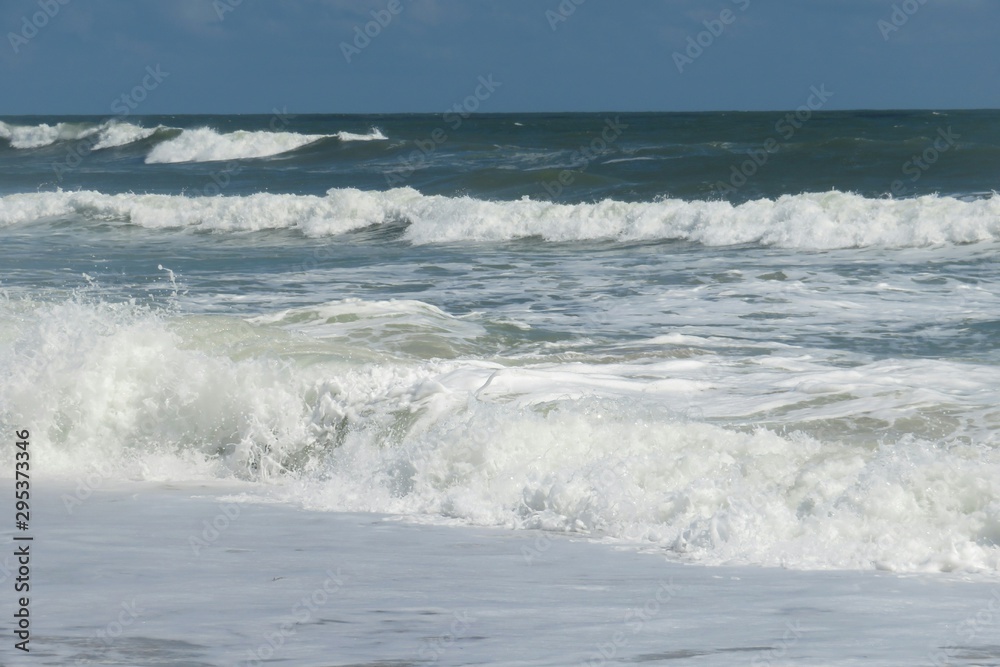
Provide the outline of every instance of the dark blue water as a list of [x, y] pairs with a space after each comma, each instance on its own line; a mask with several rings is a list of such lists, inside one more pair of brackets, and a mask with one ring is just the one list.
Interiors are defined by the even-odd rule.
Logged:
[[[216, 193], [212, 184], [221, 184], [228, 195], [262, 191], [317, 195], [335, 186], [380, 190], [407, 185], [425, 194], [467, 194], [481, 198], [518, 199], [525, 196], [562, 202], [590, 202], [605, 198], [639, 202], [661, 197], [742, 200], [835, 189], [872, 197], [932, 194], [980, 195], [996, 189], [1000, 173], [1000, 111], [894, 111], [798, 113], [794, 112], [629, 114], [422, 115], [330, 116], [169, 116], [120, 119], [39, 117], [4, 118], [7, 128], [72, 123], [57, 141], [15, 151], [0, 137], [0, 193], [63, 189], [92, 189], [104, 192]], [[252, 160], [187, 161], [180, 153], [175, 164], [145, 164], [145, 160], [156, 145], [176, 139], [182, 131], [208, 127], [221, 134], [276, 131], [326, 137], [289, 151]], [[149, 138], [109, 149], [92, 150], [101, 134], [71, 138], [109, 122], [162, 129]], [[345, 141], [335, 136], [342, 131], [365, 135], [377, 127], [387, 141]], [[249, 156], [258, 140], [245, 138], [233, 154]]]

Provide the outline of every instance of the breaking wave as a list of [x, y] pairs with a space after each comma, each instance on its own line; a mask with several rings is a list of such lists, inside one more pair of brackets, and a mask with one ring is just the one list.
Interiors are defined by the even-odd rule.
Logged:
[[824, 249], [872, 247], [899, 248], [1000, 241], [1000, 198], [995, 195], [969, 201], [933, 195], [910, 199], [873, 199], [849, 193], [834, 192], [784, 196], [776, 200], [763, 199], [735, 205], [726, 202], [669, 200], [635, 203], [610, 200], [572, 205], [525, 199], [513, 201], [489, 201], [466, 197], [426, 196], [408, 187], [384, 191], [330, 189], [325, 196], [266, 194], [224, 197], [191, 197], [170, 195], [106, 194], [91, 191], [17, 194], [0, 198], [0, 226], [60, 218], [113, 221], [153, 228], [195, 228], [219, 231], [252, 231], [290, 228], [312, 237], [337, 235], [365, 227], [393, 223], [406, 223], [405, 238], [414, 243], [493, 242], [535, 237], [554, 242], [678, 240], [713, 246], [750, 244], [795, 249]]
[[101, 127], [85, 123], [60, 123], [53, 125], [43, 124], [32, 126], [25, 126], [11, 125], [0, 121], [0, 138], [7, 139], [13, 149], [30, 149], [48, 146], [60, 141], [72, 141], [82, 139], [101, 131]]
[[304, 135], [291, 132], [241, 131], [225, 134], [210, 128], [187, 129], [171, 128], [162, 125], [150, 128], [118, 120], [112, 120], [101, 124], [87, 123], [73, 123], [43, 124], [28, 126], [12, 125], [0, 121], [0, 139], [5, 139], [13, 149], [30, 149], [46, 147], [57, 143], [89, 139], [92, 151], [124, 146], [148, 139], [161, 131], [172, 130], [178, 134], [166, 137], [151, 150], [145, 159], [147, 163], [203, 162], [268, 157], [288, 152], [323, 139], [335, 138], [342, 142], [388, 140], [378, 127], [365, 134], [341, 131], [334, 134]]
[[[724, 427], [683, 412], [684, 396], [710, 389], [704, 361], [684, 359], [613, 365], [562, 363], [512, 367], [473, 358], [442, 360], [387, 355], [371, 348], [387, 338], [439, 336], [468, 340], [484, 335], [481, 327], [418, 301], [345, 301], [246, 320], [222, 316], [187, 316], [76, 298], [56, 303], [0, 301], [0, 331], [11, 344], [0, 348], [0, 424], [32, 423], [33, 444], [48, 473], [173, 480], [237, 477], [265, 482], [261, 492], [316, 508], [431, 516], [473, 524], [546, 529], [644, 545], [705, 564], [749, 563], [806, 569], [849, 568], [929, 571], [1000, 570], [1000, 449], [988, 442], [939, 442], [914, 436], [882, 443]], [[940, 372], [990, 385], [989, 371], [951, 363]], [[855, 382], [878, 381], [884, 368], [855, 368]], [[924, 407], [925, 397], [918, 392], [909, 398]]]
[[208, 127], [191, 130], [185, 130], [178, 136], [163, 142], [154, 147], [146, 158], [146, 163], [165, 163], [202, 162], [267, 157], [287, 152], [326, 138], [329, 135], [305, 135], [289, 132], [239, 131], [223, 135]]
[[269, 157], [289, 152], [324, 139], [335, 137], [342, 141], [359, 141], [386, 140], [385, 136], [377, 129], [366, 135], [342, 132], [332, 135], [305, 135], [291, 132], [239, 131], [223, 135], [208, 127], [192, 130], [185, 130], [179, 136], [156, 145], [146, 158], [146, 163], [204, 162]]

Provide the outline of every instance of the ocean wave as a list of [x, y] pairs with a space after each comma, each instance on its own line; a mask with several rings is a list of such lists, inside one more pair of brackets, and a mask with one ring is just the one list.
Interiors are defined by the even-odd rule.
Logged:
[[0, 121], [0, 139], [6, 139], [13, 149], [29, 149], [46, 147], [60, 142], [75, 141], [89, 138], [92, 150], [115, 148], [145, 140], [164, 130], [175, 130], [180, 133], [156, 145], [147, 156], [146, 163], [202, 162], [267, 157], [288, 152], [323, 139], [335, 138], [342, 142], [383, 141], [388, 139], [379, 128], [373, 128], [366, 134], [341, 131], [331, 135], [304, 135], [290, 132], [244, 131], [223, 134], [211, 128], [182, 130], [161, 125], [151, 128], [115, 119], [102, 123], [59, 123], [55, 125], [42, 124], [31, 126], [12, 125]]
[[525, 199], [513, 201], [489, 201], [466, 197], [426, 196], [408, 187], [384, 191], [330, 189], [325, 196], [262, 194], [226, 197], [192, 197], [168, 195], [104, 194], [92, 191], [18, 194], [0, 198], [0, 225], [10, 225], [63, 216], [102, 221], [115, 220], [151, 228], [188, 227], [221, 231], [251, 231], [292, 228], [312, 237], [336, 235], [369, 226], [405, 222], [405, 239], [417, 244], [460, 242], [494, 242], [534, 237], [554, 242], [680, 240], [715, 246], [750, 244], [793, 249], [827, 249], [872, 247], [899, 248], [1000, 241], [1000, 196], [968, 200], [933, 195], [910, 199], [872, 199], [849, 193], [834, 192], [784, 196], [776, 200], [761, 199], [737, 205], [719, 201], [667, 200], [633, 203], [610, 200], [572, 205]]
[[145, 160], [148, 164], [161, 163], [203, 162], [268, 157], [291, 151], [319, 140], [326, 138], [331, 135], [305, 135], [289, 132], [239, 131], [227, 134], [221, 134], [209, 127], [190, 130], [184, 130], [179, 136], [161, 143], [154, 147]]
[[33, 126], [25, 126], [11, 125], [0, 121], [0, 138], [7, 139], [13, 149], [29, 149], [45, 147], [61, 141], [71, 141], [86, 138], [100, 131], [100, 126], [84, 123], [59, 123], [55, 125], [42, 124]]
[[87, 139], [92, 150], [99, 150], [123, 146], [149, 138], [161, 130], [172, 129], [161, 125], [154, 128], [148, 128], [117, 120], [112, 120], [101, 124], [85, 123], [59, 123], [55, 125], [42, 124], [33, 126], [17, 126], [0, 122], [0, 137], [8, 140], [12, 148], [19, 149], [41, 148], [61, 142], [77, 141]]
[[166, 195], [141, 195], [129, 194], [107, 195], [90, 191], [11, 195], [0, 198], [0, 226], [65, 218], [73, 218], [104, 223], [116, 221], [148, 228], [189, 228], [218, 231], [256, 231], [274, 229], [297, 229], [310, 236], [336, 235], [369, 226], [383, 219], [377, 203], [353, 196], [333, 197], [297, 196], [262, 193], [247, 196], [223, 197], [193, 197]]
[[337, 133], [335, 136], [342, 141], [346, 142], [357, 141], [364, 141], [387, 140], [388, 138], [377, 128], [372, 128], [368, 134], [360, 134], [343, 131]]
[[93, 150], [100, 150], [120, 147], [147, 139], [160, 131], [172, 129], [162, 125], [151, 128], [147, 128], [129, 123], [112, 121], [102, 126], [98, 140], [93, 146]]
[[[756, 564], [807, 569], [852, 568], [905, 571], [1000, 570], [1000, 451], [994, 443], [959, 438], [947, 443], [907, 436], [896, 442], [863, 441], [731, 428], [705, 422], [696, 411], [684, 410], [690, 398], [711, 388], [701, 361], [678, 359], [657, 363], [504, 365], [480, 360], [406, 360], [375, 352], [357, 336], [362, 326], [375, 338], [387, 332], [385, 317], [409, 326], [416, 336], [454, 324], [460, 336], [468, 325], [431, 305], [414, 301], [386, 302], [342, 301], [308, 311], [288, 311], [247, 321], [225, 316], [188, 316], [79, 298], [53, 303], [0, 300], [0, 331], [10, 343], [0, 349], [0, 424], [32, 424], [33, 443], [49, 474], [84, 475], [95, 469], [105, 478], [135, 477], [168, 481], [235, 477], [266, 482], [261, 492], [316, 508], [428, 516], [474, 524], [567, 532], [653, 548], [682, 559], [709, 564]], [[307, 333], [319, 318], [324, 322], [319, 338]], [[959, 363], [948, 372], [972, 380]], [[858, 368], [855, 380], [882, 370]], [[918, 392], [911, 398], [926, 410], [926, 397]]]

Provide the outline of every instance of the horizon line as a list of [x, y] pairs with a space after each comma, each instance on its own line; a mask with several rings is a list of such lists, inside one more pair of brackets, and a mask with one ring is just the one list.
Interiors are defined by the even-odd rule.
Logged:
[[[799, 107], [752, 110], [742, 109], [693, 110], [640, 110], [550, 111], [517, 111], [475, 112], [462, 115], [469, 117], [544, 115], [647, 114], [711, 114], [734, 113], [785, 113], [794, 111]], [[0, 118], [32, 117], [89, 118], [120, 118], [170, 116], [266, 116], [275, 114], [275, 109], [262, 112], [173, 112], [122, 115], [118, 114], [76, 113], [8, 113], [0, 114]], [[813, 110], [813, 114], [892, 112], [934, 112], [938, 113], [953, 112], [967, 112], [1000, 111], [1000, 108], [986, 107], [952, 108], [924, 107], [896, 108], [864, 107], [866, 108]], [[291, 116], [437, 116], [453, 113], [449, 110], [443, 111], [388, 111], [370, 112], [290, 111], [282, 108], [280, 111]]]

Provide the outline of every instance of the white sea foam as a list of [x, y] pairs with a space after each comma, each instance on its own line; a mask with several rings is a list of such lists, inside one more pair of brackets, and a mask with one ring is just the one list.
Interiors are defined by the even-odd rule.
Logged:
[[112, 120], [98, 125], [82, 123], [60, 123], [53, 126], [45, 124], [34, 126], [15, 126], [0, 122], [0, 137], [8, 140], [13, 148], [22, 149], [43, 147], [62, 141], [75, 141], [92, 137], [92, 151], [122, 146], [148, 138], [165, 127], [161, 125], [154, 128], [145, 128], [138, 125], [116, 120]]
[[299, 229], [308, 235], [319, 236], [342, 233], [373, 224], [373, 220], [381, 220], [377, 203], [351, 197], [290, 196], [261, 193], [243, 197], [191, 197], [160, 195], [106, 195], [99, 193], [82, 191], [53, 194], [21, 194], [0, 198], [0, 226], [55, 218], [78, 217], [87, 220], [118, 221], [148, 228], [195, 228], [222, 231], [253, 231], [269, 229]]
[[199, 162], [256, 158], [272, 156], [291, 151], [319, 140], [331, 135], [304, 135], [290, 132], [244, 131], [222, 134], [211, 128], [185, 129], [179, 136], [161, 143], [154, 147], [146, 158], [146, 163], [166, 163]]
[[[1000, 450], [990, 428], [943, 439], [911, 434], [890, 440], [834, 429], [825, 436], [704, 422], [701, 402], [738, 416], [749, 409], [738, 388], [742, 380], [709, 374], [711, 360], [681, 359], [605, 364], [547, 363], [513, 366], [471, 358], [439, 360], [405, 359], [378, 350], [378, 342], [403, 327], [416, 337], [454, 326], [454, 338], [479, 336], [475, 327], [432, 306], [413, 301], [345, 301], [245, 320], [226, 317], [158, 314], [139, 307], [74, 299], [57, 303], [0, 301], [0, 334], [9, 344], [0, 349], [0, 413], [5, 424], [31, 424], [41, 472], [74, 475], [95, 465], [107, 476], [171, 480], [232, 476], [280, 483], [272, 488], [274, 496], [317, 508], [430, 516], [476, 524], [565, 531], [663, 550], [675, 557], [709, 564], [750, 563], [807, 569], [882, 568], [903, 571], [1000, 570]], [[849, 413], [860, 414], [851, 397], [874, 404], [872, 411], [954, 414], [953, 400], [995, 392], [995, 377], [985, 369], [948, 362], [899, 361], [846, 370], [801, 360], [774, 358], [747, 375], [745, 382], [761, 385], [757, 411], [770, 414], [784, 404], [813, 401], [809, 418], [835, 418], [846, 398]], [[663, 339], [662, 344], [690, 344], [690, 339]]]
[[153, 128], [147, 128], [129, 123], [112, 121], [102, 126], [100, 131], [99, 140], [93, 146], [93, 150], [99, 150], [123, 146], [148, 138], [160, 130], [168, 129], [161, 125]]
[[[528, 200], [486, 201], [468, 197], [425, 196], [409, 187], [380, 192], [333, 188], [325, 196], [271, 195], [202, 198], [160, 195], [107, 195], [95, 192], [67, 192], [11, 195], [0, 199], [0, 225], [10, 225], [58, 215], [100, 220], [114, 219], [147, 227], [195, 227], [223, 231], [248, 231], [268, 229], [295, 229], [314, 237], [334, 235], [362, 227], [393, 222], [408, 222], [406, 238], [415, 243], [484, 242], [536, 237], [551, 241], [613, 240], [685, 240], [712, 246], [751, 244], [798, 249], [826, 249], [864, 247], [899, 248], [1000, 241], [1000, 196], [967, 201], [931, 195], [913, 199], [871, 199], [848, 193], [805, 194], [733, 205], [725, 202], [669, 200], [635, 203], [608, 200], [597, 203], [572, 205]], [[169, 141], [153, 150], [173, 144]]]
[[42, 124], [34, 126], [18, 126], [0, 122], [0, 137], [8, 140], [11, 146], [16, 149], [23, 149], [38, 148], [54, 144], [59, 141], [70, 141], [85, 138], [98, 132], [101, 127], [80, 123], [59, 123], [55, 125]]
[[337, 133], [335, 136], [344, 142], [357, 141], [387, 140], [388, 138], [377, 128], [372, 128], [368, 134], [360, 134], [343, 131]]

